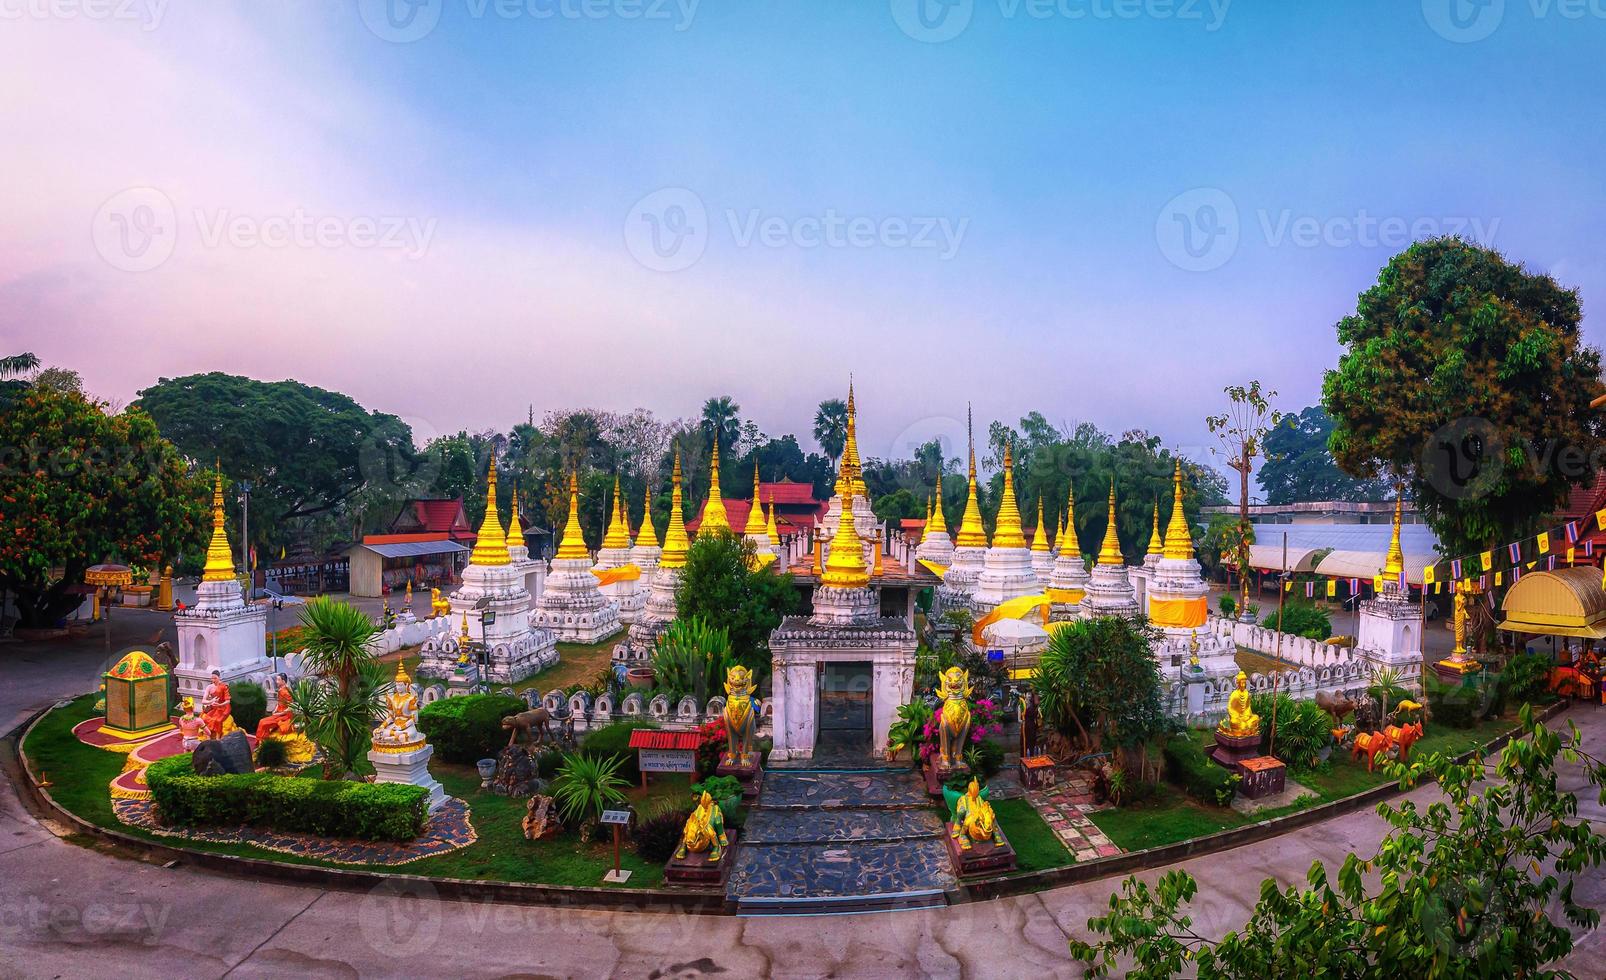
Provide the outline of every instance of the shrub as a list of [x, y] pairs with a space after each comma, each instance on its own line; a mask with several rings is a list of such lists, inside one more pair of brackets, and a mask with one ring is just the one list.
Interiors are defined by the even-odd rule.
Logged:
[[1476, 726], [1480, 713], [1480, 697], [1477, 691], [1464, 688], [1459, 684], [1445, 684], [1435, 677], [1424, 675], [1425, 690], [1431, 706], [1433, 722], [1457, 729], [1468, 729]]
[[1237, 610], [1237, 604], [1235, 598], [1231, 595], [1227, 593], [1222, 593], [1218, 600], [1218, 606], [1222, 615], [1227, 618], [1233, 618]]
[[499, 694], [486, 694], [444, 698], [424, 706], [419, 713], [418, 726], [434, 747], [438, 757], [445, 761], [468, 764], [496, 755], [508, 743], [509, 733], [500, 726], [501, 718], [527, 710], [523, 699]]
[[1501, 700], [1518, 704], [1539, 700], [1547, 693], [1548, 679], [1554, 662], [1549, 655], [1535, 653], [1523, 653], [1515, 656], [1507, 663], [1499, 678]]
[[278, 738], [265, 738], [259, 742], [256, 755], [256, 763], [258, 767], [270, 769], [282, 767], [287, 763], [288, 747], [285, 740]]
[[603, 727], [587, 735], [581, 743], [581, 749], [587, 754], [595, 757], [619, 760], [618, 774], [627, 782], [634, 783], [640, 780], [637, 752], [629, 747], [630, 734], [641, 729], [655, 729], [659, 727], [656, 722], [642, 719], [617, 722]]
[[1002, 769], [1005, 755], [1005, 749], [993, 740], [985, 738], [966, 749], [964, 756], [966, 763], [976, 777], [985, 784]]
[[231, 707], [231, 711], [235, 724], [248, 733], [254, 734], [258, 724], [267, 713], [266, 702], [266, 693], [262, 686], [249, 680], [242, 680], [229, 685]]
[[[1286, 711], [1280, 705], [1274, 737], [1271, 741], [1275, 756], [1295, 768], [1310, 769], [1321, 763], [1320, 752], [1332, 743], [1332, 718], [1312, 701], [1298, 701], [1292, 703], [1292, 709]], [[1270, 720], [1263, 716], [1261, 724], [1269, 726]]]
[[1168, 778], [1190, 796], [1207, 805], [1224, 806], [1230, 803], [1240, 777], [1211, 760], [1190, 734], [1183, 734], [1169, 740], [1163, 749]]
[[702, 702], [720, 692], [730, 667], [736, 664], [726, 629], [712, 627], [701, 617], [675, 619], [657, 639], [652, 656], [656, 684], [673, 692], [672, 702], [689, 693]]
[[581, 828], [595, 823], [609, 806], [626, 802], [623, 790], [628, 784], [618, 777], [619, 761], [615, 758], [602, 758], [577, 754], [565, 756], [552, 785], [552, 793], [562, 818], [568, 825]]
[[[1313, 603], [1305, 600], [1293, 600], [1286, 603], [1282, 611], [1282, 632], [1318, 641], [1324, 640], [1333, 635], [1329, 615]], [[1268, 624], [1275, 627], [1277, 622], [1275, 614]]]
[[412, 840], [422, 832], [427, 816], [428, 791], [419, 786], [308, 779], [264, 773], [251, 773], [205, 777], [193, 773], [191, 755], [186, 753], [157, 761], [147, 769], [146, 778], [158, 809], [167, 823], [190, 827], [242, 825], [335, 838], [400, 841]]
[[634, 839], [637, 852], [642, 859], [656, 863], [668, 862], [680, 844], [685, 824], [691, 812], [689, 808], [669, 805], [638, 824], [634, 831]]
[[740, 797], [742, 790], [741, 782], [733, 776], [714, 776], [697, 783], [693, 784], [691, 788], [693, 795], [699, 797], [704, 792], [708, 792], [715, 801], [722, 803], [728, 799]]

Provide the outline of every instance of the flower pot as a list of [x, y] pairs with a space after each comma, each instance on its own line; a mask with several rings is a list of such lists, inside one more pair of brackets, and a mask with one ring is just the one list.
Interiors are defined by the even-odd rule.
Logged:
[[633, 688], [649, 689], [653, 686], [655, 678], [655, 669], [649, 666], [630, 667], [626, 672], [626, 683]]
[[490, 782], [495, 773], [497, 762], [494, 758], [480, 759], [476, 764], [477, 769], [482, 780], [481, 789], [483, 790], [489, 788]]

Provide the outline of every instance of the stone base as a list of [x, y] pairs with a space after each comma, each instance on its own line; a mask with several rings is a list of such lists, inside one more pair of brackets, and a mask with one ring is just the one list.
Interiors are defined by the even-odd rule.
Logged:
[[[575, 612], [556, 607], [540, 606], [531, 616], [532, 626], [550, 631], [561, 642], [591, 645], [602, 642], [618, 634], [622, 628], [616, 608], [612, 604], [582, 612]], [[553, 594], [549, 591], [543, 600]]]
[[[954, 838], [955, 827], [951, 824], [946, 826], [947, 831], [944, 835], [950, 860], [956, 875], [962, 878], [1007, 873], [1016, 869], [1016, 854], [1000, 827], [996, 829], [996, 837], [1003, 842], [996, 844], [994, 840], [972, 841], [969, 849], [964, 849], [960, 840]], [[961, 827], [959, 833], [964, 834]]]
[[1469, 683], [1469, 678], [1480, 670], [1480, 666], [1477, 661], [1471, 660], [1456, 661], [1452, 658], [1448, 658], [1436, 662], [1432, 667], [1441, 682], [1450, 685], [1460, 686]]
[[750, 754], [745, 762], [729, 761], [730, 755], [722, 753], [720, 763], [716, 766], [715, 774], [719, 776], [733, 776], [741, 782], [743, 799], [750, 801], [756, 799], [761, 788], [764, 772], [759, 763], [759, 754], [755, 752]]
[[514, 745], [504, 748], [498, 753], [495, 770], [488, 788], [497, 795], [515, 797], [532, 796], [543, 791], [545, 787], [538, 775], [537, 757], [540, 753], [535, 746]]
[[1282, 761], [1270, 756], [1256, 756], [1242, 761], [1237, 767], [1242, 779], [1237, 794], [1252, 800], [1279, 794], [1284, 791], [1286, 782], [1286, 766]]
[[428, 810], [435, 810], [447, 800], [443, 788], [428, 771], [428, 762], [433, 754], [433, 746], [426, 745], [403, 752], [386, 752], [377, 747], [367, 754], [376, 771], [375, 782], [417, 785], [429, 791]]
[[720, 860], [714, 863], [708, 859], [711, 852], [689, 853], [683, 858], [672, 856], [665, 866], [663, 878], [665, 885], [676, 887], [698, 887], [702, 888], [721, 887], [732, 863], [732, 853], [734, 849], [734, 840], [731, 845], [720, 849]]
[[1208, 753], [1217, 764], [1234, 771], [1239, 771], [1239, 765], [1244, 761], [1261, 755], [1260, 746], [1262, 738], [1260, 734], [1241, 736], [1228, 735], [1218, 730], [1214, 734], [1216, 744]]
[[1286, 780], [1283, 789], [1278, 793], [1252, 798], [1246, 796], [1241, 793], [1235, 796], [1230, 805], [1233, 810], [1245, 816], [1255, 817], [1269, 810], [1277, 810], [1291, 805], [1302, 799], [1308, 799], [1316, 795], [1311, 789], [1291, 780]]

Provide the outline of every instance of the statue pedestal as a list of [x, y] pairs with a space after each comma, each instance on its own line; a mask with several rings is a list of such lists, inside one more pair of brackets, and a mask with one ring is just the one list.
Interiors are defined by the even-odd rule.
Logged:
[[717, 776], [733, 776], [741, 782], [743, 799], [750, 801], [756, 799], [761, 788], [764, 772], [759, 763], [759, 754], [754, 752], [739, 760], [727, 753], [721, 753], [720, 761], [715, 770]]
[[377, 745], [368, 754], [369, 761], [374, 765], [376, 772], [375, 782], [417, 785], [429, 790], [428, 810], [433, 810], [441, 805], [446, 799], [443, 788], [428, 772], [428, 762], [433, 754], [433, 747], [426, 744], [419, 747], [398, 752], [388, 751], [381, 745]]
[[1262, 738], [1260, 734], [1235, 736], [1226, 734], [1218, 729], [1213, 733], [1217, 744], [1209, 753], [1213, 761], [1227, 769], [1242, 773], [1241, 765], [1244, 761], [1261, 755], [1260, 746]]
[[972, 841], [969, 849], [963, 849], [961, 840], [955, 838], [954, 833], [964, 834], [963, 828], [947, 823], [944, 835], [950, 860], [956, 875], [961, 878], [1008, 873], [1016, 868], [1016, 854], [1001, 829], [996, 831], [996, 837], [1004, 842], [1000, 845], [991, 839], [983, 841]]
[[711, 852], [689, 853], [683, 858], [672, 856], [665, 866], [664, 883], [669, 886], [710, 888], [722, 887], [732, 859], [735, 842], [733, 838], [731, 844], [721, 849], [720, 859], [717, 863], [708, 859]]
[[1480, 664], [1474, 660], [1457, 660], [1452, 657], [1437, 661], [1432, 667], [1441, 682], [1448, 685], [1463, 686], [1471, 683], [1470, 678], [1480, 670]]
[[939, 798], [943, 798], [943, 787], [950, 779], [960, 776], [968, 775], [970, 771], [967, 766], [962, 763], [950, 766], [942, 764], [934, 758], [925, 767], [924, 774], [927, 790], [930, 795]]
[[1286, 784], [1286, 764], [1272, 756], [1257, 756], [1243, 761], [1238, 768], [1242, 778], [1238, 793], [1249, 799], [1257, 799], [1282, 793]]

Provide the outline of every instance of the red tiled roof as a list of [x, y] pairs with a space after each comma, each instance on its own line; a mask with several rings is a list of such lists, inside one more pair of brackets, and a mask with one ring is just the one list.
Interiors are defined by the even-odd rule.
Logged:
[[701, 743], [701, 735], [696, 731], [680, 731], [639, 729], [631, 732], [629, 743], [629, 748], [638, 749], [697, 750]]
[[420, 522], [425, 530], [435, 532], [443, 532], [455, 530], [469, 530], [463, 511], [462, 497], [450, 499], [421, 499], [413, 501], [414, 508]]
[[815, 498], [812, 484], [785, 480], [778, 482], [760, 483], [760, 499], [766, 504], [776, 503], [782, 505], [822, 505], [826, 503]]
[[1557, 515], [1562, 520], [1571, 520], [1588, 517], [1606, 506], [1606, 469], [1597, 474], [1593, 482], [1588, 484], [1575, 484], [1572, 488], [1567, 502]]

